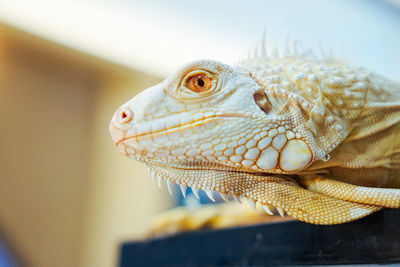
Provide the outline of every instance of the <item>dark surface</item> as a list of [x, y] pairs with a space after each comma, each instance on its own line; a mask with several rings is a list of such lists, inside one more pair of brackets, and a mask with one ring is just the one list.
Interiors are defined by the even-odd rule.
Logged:
[[121, 246], [120, 267], [141, 266], [164, 266], [168, 265], [179, 266], [247, 266], [327, 264], [388, 263], [400, 262], [400, 210], [384, 210], [354, 222], [340, 225], [322, 226], [308, 224], [298, 221], [293, 221], [235, 228], [188, 233], [146, 241], [136, 242], [126, 242]]

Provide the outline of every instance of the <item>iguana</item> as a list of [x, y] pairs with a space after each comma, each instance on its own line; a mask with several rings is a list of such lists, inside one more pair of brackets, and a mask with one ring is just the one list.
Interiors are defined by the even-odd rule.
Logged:
[[210, 60], [200, 60], [185, 65], [170, 75], [161, 83], [145, 90], [121, 106], [115, 113], [110, 124], [110, 134], [122, 154], [140, 161], [149, 168], [153, 175], [165, 180], [170, 191], [172, 184], [178, 184], [184, 194], [189, 186], [197, 196], [200, 188], [213, 200], [213, 192], [218, 192], [225, 201], [230, 196], [247, 200], [253, 208], [258, 202], [269, 215], [273, 206], [282, 215], [287, 214], [307, 223], [326, 225], [344, 223], [358, 219], [384, 208], [400, 208], [400, 85], [362, 68], [353, 67], [331, 58], [320, 58], [291, 49], [284, 57], [272, 52], [268, 57], [262, 40], [253, 55], [233, 66]]

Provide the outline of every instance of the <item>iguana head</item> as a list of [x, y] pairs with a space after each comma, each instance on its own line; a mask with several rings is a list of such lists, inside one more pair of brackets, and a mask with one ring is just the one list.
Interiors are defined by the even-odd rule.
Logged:
[[[380, 208], [348, 202], [309, 191], [298, 185], [299, 177], [291, 174], [304, 175], [304, 170], [314, 162], [327, 156], [347, 135], [351, 113], [341, 114], [333, 103], [335, 99], [330, 88], [341, 85], [341, 80], [327, 80], [324, 86], [315, 74], [307, 76], [297, 71], [296, 67], [291, 67], [293, 62], [308, 70], [307, 61], [282, 58], [274, 64], [243, 64], [233, 67], [214, 61], [204, 60], [185, 65], [159, 84], [144, 91], [120, 107], [115, 113], [110, 124], [110, 133], [116, 145], [123, 154], [141, 161], [158, 177], [166, 180], [169, 190], [172, 183], [179, 184], [183, 193], [189, 185], [195, 193], [202, 188], [212, 200], [212, 191], [219, 192], [225, 200], [228, 194], [237, 197], [245, 197], [251, 204], [260, 203], [269, 214], [269, 205], [276, 207], [281, 214], [285, 212], [303, 221], [322, 224], [338, 223], [357, 219]], [[323, 69], [319, 67], [321, 77], [327, 77]]]
[[304, 126], [307, 115], [312, 105], [301, 96], [283, 89], [271, 88], [264, 88], [261, 84], [250, 72], [238, 67], [234, 68], [216, 61], [198, 61], [182, 67], [161, 83], [142, 92], [119, 108], [111, 121], [110, 129], [112, 137], [121, 152], [150, 165], [191, 168], [226, 168], [237, 171], [251, 172], [290, 173], [302, 170], [319, 157], [313, 137]]

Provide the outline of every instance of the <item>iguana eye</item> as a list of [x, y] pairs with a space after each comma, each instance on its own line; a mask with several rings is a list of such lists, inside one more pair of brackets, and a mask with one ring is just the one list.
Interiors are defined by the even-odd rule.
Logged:
[[212, 86], [212, 80], [209, 76], [202, 74], [198, 74], [188, 78], [186, 81], [186, 87], [196, 93], [202, 93], [208, 91]]

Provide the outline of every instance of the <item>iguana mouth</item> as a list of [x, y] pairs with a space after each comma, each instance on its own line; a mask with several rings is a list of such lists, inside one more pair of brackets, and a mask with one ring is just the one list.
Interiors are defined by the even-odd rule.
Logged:
[[[176, 124], [169, 127], [166, 127], [163, 129], [152, 131], [145, 131], [142, 133], [129, 135], [115, 142], [115, 145], [118, 146], [122, 142], [133, 139], [137, 139], [136, 140], [144, 138], [153, 138], [162, 135], [169, 134], [191, 128], [198, 127], [221, 118], [254, 118], [248, 115], [236, 113], [225, 113], [227, 114], [215, 115], [211, 115], [197, 120], [193, 120], [189, 122], [181, 124], [178, 120], [174, 123]], [[154, 122], [152, 124], [161, 123], [165, 123], [161, 119]], [[136, 132], [140, 131], [136, 127]], [[146, 123], [147, 126], [150, 123]], [[129, 130], [125, 132], [126, 134]]]

